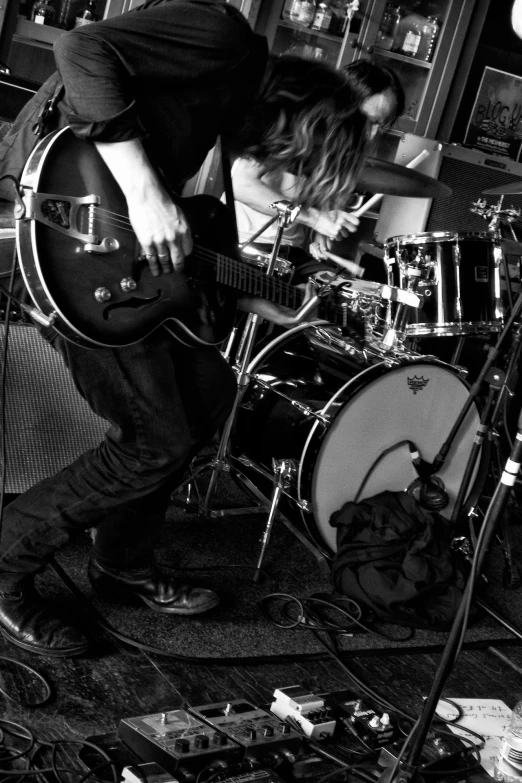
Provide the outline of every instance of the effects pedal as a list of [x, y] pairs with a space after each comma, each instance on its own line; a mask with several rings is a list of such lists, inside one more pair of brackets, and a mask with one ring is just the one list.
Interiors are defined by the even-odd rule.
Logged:
[[224, 783], [283, 783], [283, 779], [274, 771], [271, 769], [260, 768], [249, 771], [243, 772], [236, 774], [232, 772], [229, 774], [227, 770], [220, 774], [218, 780]]
[[356, 734], [367, 745], [372, 749], [376, 749], [393, 742], [396, 737], [396, 728], [387, 712], [379, 713], [365, 704], [362, 699], [345, 698], [346, 692], [331, 693], [327, 698], [327, 702], [330, 706], [332, 712], [338, 720], [340, 729], [344, 728], [352, 734]]
[[223, 766], [236, 763], [241, 759], [243, 754], [241, 746], [230, 739], [229, 735], [202, 722], [184, 710], [180, 709], [121, 720], [118, 729], [118, 736], [143, 762], [155, 762], [171, 773], [182, 779], [190, 779], [194, 770], [198, 770], [209, 765], [215, 760], [224, 762]]
[[193, 715], [209, 724], [215, 729], [226, 734], [234, 742], [241, 746], [243, 750], [242, 758], [248, 758], [265, 759], [271, 756], [273, 761], [277, 760], [281, 761], [285, 759], [292, 764], [302, 742], [302, 736], [287, 724], [282, 723], [269, 713], [244, 700], [235, 700], [188, 708]]
[[336, 727], [336, 720], [332, 717], [330, 709], [322, 698], [306, 691], [302, 686], [290, 686], [274, 690], [275, 699], [271, 705], [271, 712], [284, 721], [290, 720], [297, 723], [304, 735], [315, 740], [324, 739], [333, 735]]
[[176, 777], [169, 773], [158, 764], [154, 762], [138, 764], [124, 767], [122, 771], [122, 779], [123, 783], [179, 783]]
[[[420, 759], [419, 770], [421, 774], [424, 769], [432, 773], [439, 772], [443, 774], [448, 770], [458, 769], [469, 765], [468, 754], [473, 751], [472, 747], [457, 737], [431, 731], [427, 736], [423, 746]], [[398, 741], [387, 747], [381, 749], [378, 764], [382, 767], [389, 767], [394, 764], [402, 748], [403, 741]]]

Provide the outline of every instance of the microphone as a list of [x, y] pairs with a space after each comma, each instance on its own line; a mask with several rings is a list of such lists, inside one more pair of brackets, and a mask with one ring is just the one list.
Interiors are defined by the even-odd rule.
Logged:
[[419, 478], [414, 480], [407, 489], [407, 494], [414, 498], [423, 509], [430, 511], [440, 511], [447, 507], [450, 499], [445, 487], [444, 482], [438, 477], [433, 476], [424, 481]]
[[408, 441], [411, 458], [419, 477], [410, 484], [407, 489], [407, 494], [414, 498], [423, 509], [430, 511], [439, 511], [447, 507], [450, 499], [445, 487], [444, 481], [438, 477], [433, 475], [435, 467], [422, 459], [418, 450], [413, 442]]

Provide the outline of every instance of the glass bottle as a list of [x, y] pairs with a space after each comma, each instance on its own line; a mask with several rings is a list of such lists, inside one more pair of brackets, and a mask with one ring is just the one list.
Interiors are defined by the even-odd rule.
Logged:
[[37, 0], [34, 5], [31, 14], [31, 21], [32, 21], [38, 24], [53, 26], [54, 24], [56, 13], [55, 8], [51, 5], [50, 0]]
[[494, 771], [493, 775], [495, 780], [507, 783], [520, 783], [522, 780], [522, 701], [519, 701], [515, 706], [512, 712], [510, 725], [503, 737], [498, 756], [495, 762]]
[[61, 0], [61, 2], [58, 11], [56, 26], [62, 29], [68, 30], [74, 25], [74, 12], [76, 4], [74, 0]]
[[435, 43], [439, 33], [439, 23], [437, 17], [433, 16], [428, 16], [426, 22], [423, 26], [421, 31], [422, 35], [421, 41], [416, 55], [417, 59], [430, 62], [434, 53]]
[[376, 45], [383, 49], [388, 50], [392, 49], [399, 24], [401, 19], [400, 10], [397, 5], [387, 4], [382, 17], [379, 30], [376, 39]]
[[86, 5], [81, 8], [75, 17], [74, 26], [75, 28], [98, 21], [101, 18], [97, 12], [96, 7], [96, 0], [87, 0]]
[[301, 0], [298, 19], [298, 23], [308, 28], [312, 23], [314, 19], [316, 8], [314, 0]]
[[317, 6], [316, 12], [312, 23], [311, 28], [315, 30], [319, 30], [324, 32], [328, 32], [332, 19], [332, 11], [328, 2], [320, 2]]
[[400, 54], [412, 57], [417, 57], [417, 53], [422, 39], [422, 29], [427, 22], [427, 18], [415, 13], [411, 13], [401, 19], [398, 25], [394, 45], [394, 50]]
[[300, 9], [302, 0], [292, 0], [292, 2], [289, 11], [289, 18], [291, 22], [297, 23], [299, 19]]
[[281, 14], [281, 19], [286, 20], [284, 21], [289, 21], [291, 17], [290, 17], [292, 6], [294, 2], [294, 0], [285, 0]]

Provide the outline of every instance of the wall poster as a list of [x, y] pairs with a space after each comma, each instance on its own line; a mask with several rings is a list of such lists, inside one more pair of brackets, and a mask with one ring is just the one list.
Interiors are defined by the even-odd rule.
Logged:
[[464, 140], [464, 144], [486, 152], [508, 157], [515, 161], [519, 159], [522, 146], [522, 76], [518, 76], [489, 67], [485, 67]]

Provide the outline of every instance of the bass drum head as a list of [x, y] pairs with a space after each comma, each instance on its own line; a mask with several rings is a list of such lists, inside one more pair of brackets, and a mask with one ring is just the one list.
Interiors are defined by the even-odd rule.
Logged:
[[[407, 440], [417, 447], [422, 459], [431, 463], [439, 452], [469, 396], [468, 386], [455, 372], [440, 363], [426, 359], [390, 369], [383, 366], [379, 377], [375, 377], [375, 367], [369, 378], [367, 373], [360, 374], [343, 386], [324, 409], [323, 413], [333, 412], [340, 396], [347, 401], [337, 414], [317, 449], [316, 428], [312, 428], [300, 462], [299, 499], [311, 503], [316, 531], [332, 552], [336, 551], [336, 529], [330, 525], [331, 515], [349, 501], [359, 501], [385, 491], [405, 491], [418, 477]], [[443, 466], [435, 475], [443, 481], [451, 503], [440, 513], [450, 518], [462, 481], [480, 419], [477, 408], [473, 403], [448, 453]], [[309, 528], [310, 520], [303, 517], [305, 525]]]

